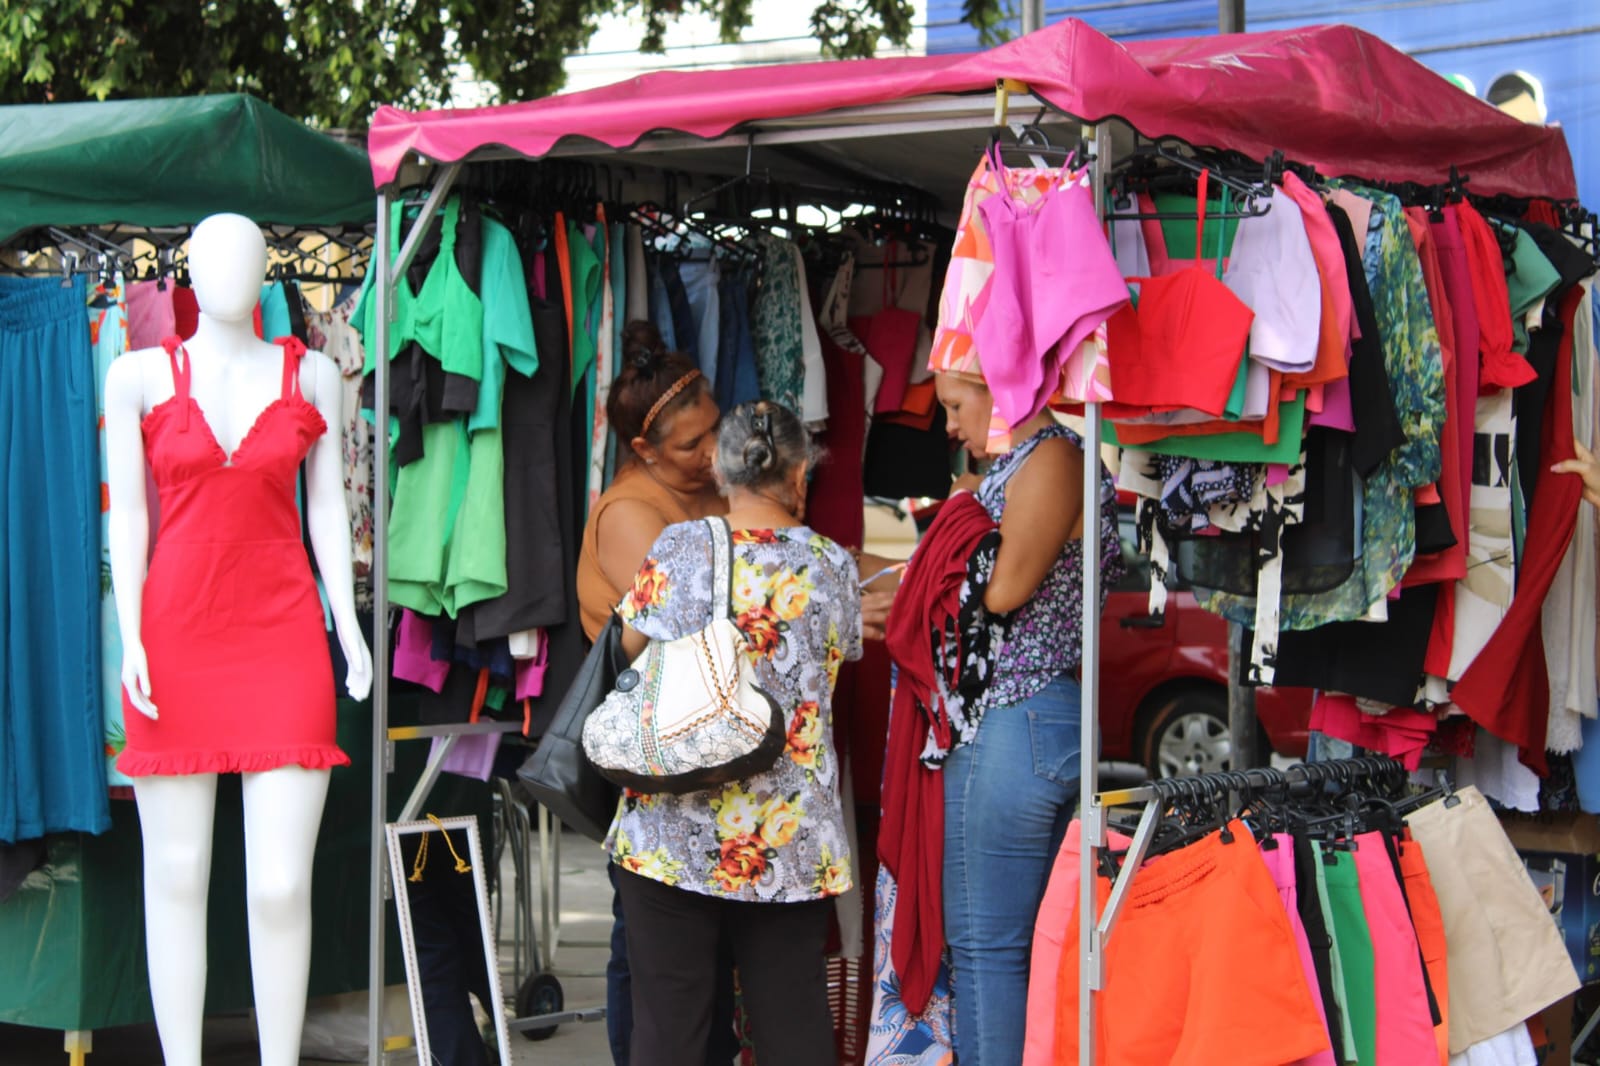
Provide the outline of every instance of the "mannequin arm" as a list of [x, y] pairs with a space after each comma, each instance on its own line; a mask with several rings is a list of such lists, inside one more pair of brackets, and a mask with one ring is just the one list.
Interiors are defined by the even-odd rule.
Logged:
[[346, 687], [352, 699], [364, 700], [370, 691], [373, 677], [372, 659], [358, 622], [354, 596], [350, 521], [344, 493], [342, 462], [343, 421], [340, 374], [334, 363], [320, 352], [307, 352], [301, 367], [302, 392], [313, 401], [329, 428], [313, 445], [305, 462], [307, 520], [312, 548], [332, 613], [337, 634], [348, 665]]
[[142, 366], [149, 351], [135, 351], [116, 359], [109, 368], [105, 388], [105, 422], [107, 469], [109, 554], [119, 628], [123, 646], [121, 679], [133, 707], [153, 719], [159, 717], [151, 692], [148, 668], [142, 642], [142, 595], [148, 564], [150, 521], [146, 490], [145, 456], [141, 426], [144, 410]]

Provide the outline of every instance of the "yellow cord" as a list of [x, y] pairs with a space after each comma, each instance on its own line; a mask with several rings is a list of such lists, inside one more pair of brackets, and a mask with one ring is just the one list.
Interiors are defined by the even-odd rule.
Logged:
[[440, 828], [443, 837], [455, 860], [455, 870], [459, 873], [468, 873], [473, 869], [455, 850], [447, 832], [445, 832], [441, 821], [436, 815], [428, 814], [427, 818]]
[[423, 871], [426, 864], [430, 833], [424, 832], [414, 861], [411, 875], [407, 881], [414, 883], [420, 883], [423, 879]]
[[[423, 872], [427, 861], [430, 833], [424, 831], [408, 882], [418, 883], [423, 880]], [[471, 865], [463, 859], [454, 847], [439, 817], [430, 813], [425, 816], [439, 828], [446, 844], [455, 860], [455, 872], [460, 873], [470, 873], [472, 869]]]

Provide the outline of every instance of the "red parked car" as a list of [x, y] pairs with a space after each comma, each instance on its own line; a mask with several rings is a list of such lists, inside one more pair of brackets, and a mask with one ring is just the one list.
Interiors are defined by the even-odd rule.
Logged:
[[[1109, 594], [1101, 635], [1100, 711], [1102, 758], [1143, 764], [1151, 777], [1167, 777], [1229, 769], [1232, 762], [1227, 700], [1228, 626], [1223, 619], [1199, 607], [1192, 592], [1180, 578], [1171, 578], [1165, 617], [1157, 619], [1148, 616], [1149, 562], [1135, 550], [1134, 516], [1130, 507], [1119, 508], [1125, 576]], [[1281, 756], [1304, 757], [1307, 748], [1312, 692], [1303, 688], [1257, 688], [1256, 705], [1260, 738]]]

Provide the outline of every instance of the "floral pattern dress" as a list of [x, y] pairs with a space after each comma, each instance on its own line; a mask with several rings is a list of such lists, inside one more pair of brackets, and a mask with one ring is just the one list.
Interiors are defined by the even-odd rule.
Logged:
[[[833, 743], [832, 696], [841, 664], [862, 654], [857, 572], [853, 558], [834, 542], [803, 526], [771, 530], [732, 530], [731, 614], [755, 655], [758, 683], [788, 711], [787, 744], [772, 770], [713, 789], [680, 795], [625, 792], [605, 845], [615, 863], [629, 871], [689, 891], [745, 902], [796, 902], [837, 896], [854, 885], [840, 793], [840, 766]], [[704, 522], [670, 525], [656, 541], [618, 611], [623, 621], [652, 640], [673, 641], [697, 631], [712, 621], [712, 542]]]
[[342, 463], [346, 502], [351, 524], [352, 563], [357, 607], [370, 608], [372, 602], [371, 573], [373, 558], [372, 484], [374, 463], [372, 425], [361, 413], [361, 389], [365, 356], [361, 335], [351, 320], [359, 297], [359, 290], [328, 312], [307, 311], [306, 318], [309, 348], [321, 351], [333, 361], [339, 369], [343, 385], [341, 400], [344, 423], [342, 435]]
[[762, 398], [795, 411], [802, 411], [806, 380], [805, 316], [801, 294], [805, 281], [797, 266], [798, 258], [793, 244], [771, 234], [759, 233], [754, 238], [760, 253], [761, 283], [753, 303], [752, 338]]
[[108, 786], [131, 786], [133, 780], [116, 769], [116, 760], [126, 743], [121, 695], [122, 643], [111, 580], [109, 520], [109, 493], [106, 468], [105, 405], [105, 382], [111, 363], [129, 347], [129, 327], [123, 280], [119, 273], [114, 280], [96, 287], [88, 311], [91, 346], [94, 353], [96, 380], [97, 427], [100, 486], [102, 712], [105, 742], [104, 748]]

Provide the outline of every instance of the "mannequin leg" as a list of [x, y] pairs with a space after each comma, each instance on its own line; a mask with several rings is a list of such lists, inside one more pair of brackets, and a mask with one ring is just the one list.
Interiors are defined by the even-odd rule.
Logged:
[[311, 886], [313, 855], [329, 780], [329, 771], [290, 766], [266, 772], [243, 775], [247, 886], [252, 973], [262, 1066], [295, 1066], [299, 1061], [311, 954]]
[[143, 842], [145, 928], [151, 995], [166, 1066], [200, 1066], [206, 975], [207, 906], [217, 779], [215, 774], [140, 777], [133, 780]]

